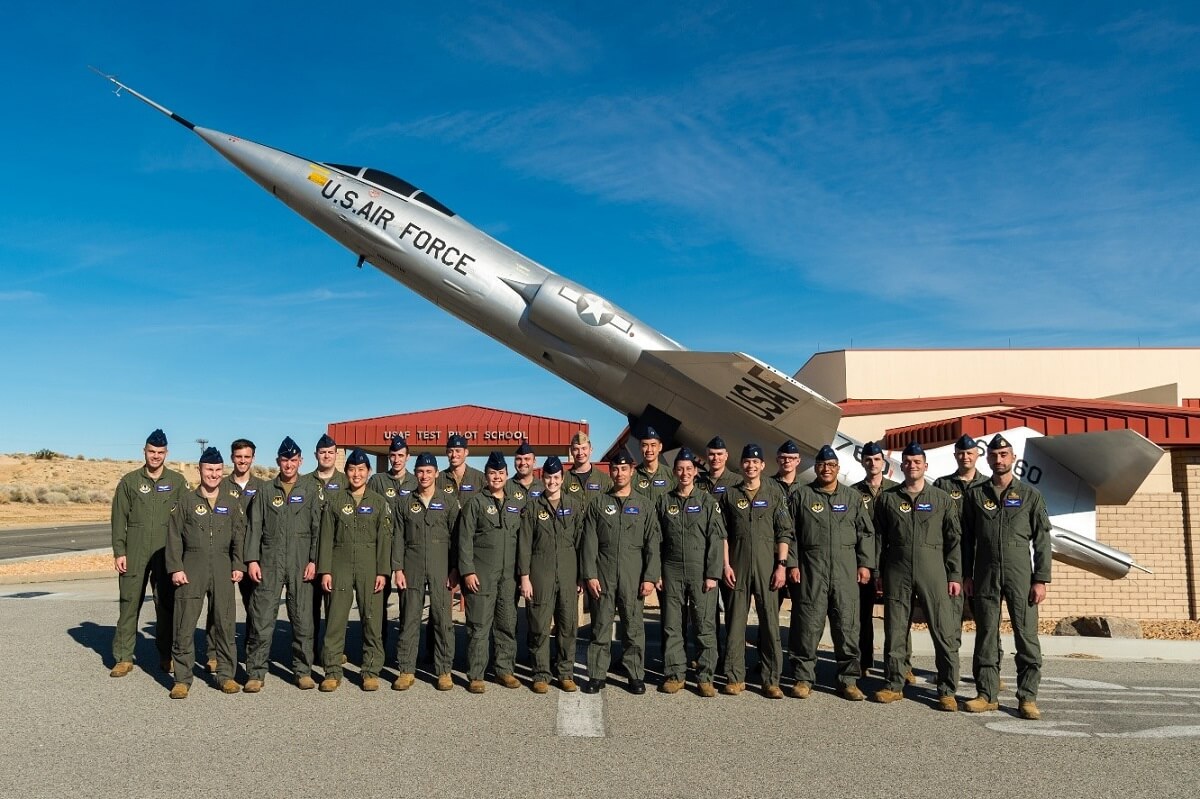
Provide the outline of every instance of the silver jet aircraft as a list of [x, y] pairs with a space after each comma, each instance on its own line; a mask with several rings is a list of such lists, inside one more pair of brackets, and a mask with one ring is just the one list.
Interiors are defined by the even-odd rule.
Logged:
[[[751, 441], [768, 447], [790, 438], [810, 457], [830, 441], [842, 460], [844, 476], [859, 479], [859, 442], [836, 431], [841, 415], [839, 407], [773, 367], [745, 353], [691, 351], [601, 297], [516, 252], [472, 226], [439, 201], [401, 178], [374, 168], [314, 161], [194, 124], [110, 76], [95, 70], [118, 87], [192, 131], [260, 186], [357, 255], [357, 266], [367, 262], [453, 315], [627, 416], [632, 429], [651, 424], [663, 435], [667, 449], [686, 445], [700, 452], [714, 433], [720, 433], [734, 453]], [[1090, 535], [1055, 518], [1054, 545], [1056, 558], [1113, 579], [1126, 575], [1133, 559], [1095, 541], [1093, 505]], [[1068, 501], [1058, 512], [1074, 521], [1087, 503], [1079, 500], [1095, 483], [1064, 467]], [[1141, 445], [1143, 472], [1127, 468], [1125, 476], [1140, 483], [1158, 457]]]

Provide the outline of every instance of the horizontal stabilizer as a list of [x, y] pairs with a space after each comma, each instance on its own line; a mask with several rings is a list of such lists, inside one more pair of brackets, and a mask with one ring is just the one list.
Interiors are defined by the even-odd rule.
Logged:
[[1164, 453], [1162, 449], [1135, 431], [1124, 429], [1118, 430], [1032, 438], [1028, 440], [1026, 458], [1030, 458], [1030, 452], [1038, 453], [1058, 463], [1076, 475], [1094, 489], [1100, 502], [1118, 505], [1126, 504], [1135, 493], [1158, 463]]

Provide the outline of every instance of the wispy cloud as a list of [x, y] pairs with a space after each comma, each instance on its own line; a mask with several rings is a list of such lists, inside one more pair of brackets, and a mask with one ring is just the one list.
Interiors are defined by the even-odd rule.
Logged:
[[43, 299], [45, 295], [39, 292], [24, 290], [17, 290], [15, 291], [0, 291], [0, 302], [23, 302], [34, 301]]
[[449, 47], [460, 56], [477, 59], [489, 63], [535, 73], [566, 72], [580, 72], [591, 64], [598, 51], [598, 43], [589, 33], [556, 16], [545, 13], [512, 14], [511, 9], [497, 8], [474, 14], [461, 22], [456, 36], [452, 37]]

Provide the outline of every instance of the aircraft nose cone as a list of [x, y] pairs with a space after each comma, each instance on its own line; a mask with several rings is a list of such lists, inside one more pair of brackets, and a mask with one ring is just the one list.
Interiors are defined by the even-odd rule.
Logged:
[[193, 131], [235, 166], [269, 191], [274, 192], [275, 187], [295, 174], [296, 169], [308, 167], [310, 162], [266, 146], [218, 131], [196, 127]]

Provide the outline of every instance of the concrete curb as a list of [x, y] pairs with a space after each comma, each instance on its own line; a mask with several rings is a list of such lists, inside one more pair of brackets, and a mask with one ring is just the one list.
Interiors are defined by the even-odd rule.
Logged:
[[0, 576], [0, 585], [19, 585], [105, 579], [117, 577], [114, 569], [71, 572], [47, 573], [32, 575], [12, 575]]

